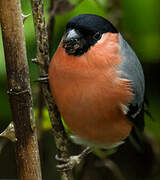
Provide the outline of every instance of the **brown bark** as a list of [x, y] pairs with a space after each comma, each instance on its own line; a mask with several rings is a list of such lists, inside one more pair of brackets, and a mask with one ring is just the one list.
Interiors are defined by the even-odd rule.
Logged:
[[[31, 0], [32, 10], [35, 28], [37, 44], [37, 63], [39, 66], [40, 71], [41, 75], [49, 74], [48, 73], [48, 69], [50, 61], [49, 60], [49, 54], [48, 37], [46, 25], [43, 10], [43, 1], [41, 0]], [[42, 89], [46, 104], [48, 108], [49, 114], [53, 129], [55, 141], [59, 157], [68, 157], [69, 153], [67, 145], [68, 145], [68, 141], [61, 120], [61, 118], [56, 105], [54, 101], [50, 91], [48, 85], [42, 84]], [[63, 180], [70, 180], [72, 179], [72, 175], [71, 171], [69, 171], [61, 173], [62, 177]]]
[[29, 76], [29, 71], [27, 61], [25, 44], [23, 27], [23, 23], [21, 13], [21, 7], [20, 0], [0, 0], [0, 17], [5, 55], [6, 66], [8, 83], [8, 91], [11, 107], [14, 125], [16, 138], [17, 138], [16, 145], [16, 152], [18, 168], [18, 175], [20, 180], [41, 180], [41, 174], [39, 154], [35, 125], [35, 121], [33, 113], [33, 107]]

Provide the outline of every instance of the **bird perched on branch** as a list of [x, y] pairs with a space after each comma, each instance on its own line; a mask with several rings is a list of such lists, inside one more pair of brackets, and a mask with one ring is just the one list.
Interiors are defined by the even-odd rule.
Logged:
[[140, 63], [135, 53], [122, 36], [110, 22], [104, 18], [96, 15], [88, 14], [81, 14], [71, 19], [66, 26], [66, 30], [57, 50], [52, 59], [49, 69], [49, 82], [52, 93], [56, 101], [56, 103], [65, 123], [70, 130], [72, 140], [76, 143], [91, 147], [106, 148], [106, 149], [115, 147], [125, 142], [126, 138], [130, 135], [134, 128], [141, 130], [143, 130], [144, 122], [143, 116], [139, 116], [143, 111], [145, 84], [143, 71]]

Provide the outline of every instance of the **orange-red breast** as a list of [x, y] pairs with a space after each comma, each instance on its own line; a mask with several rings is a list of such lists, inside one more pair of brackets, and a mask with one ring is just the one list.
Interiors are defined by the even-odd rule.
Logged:
[[66, 31], [59, 45], [57, 50], [52, 59], [49, 69], [49, 81], [51, 90], [64, 121], [72, 133], [71, 137], [75, 143], [77, 143], [89, 146], [108, 148], [116, 146], [122, 143], [130, 134], [134, 126], [143, 126], [143, 119], [136, 121], [136, 118], [142, 110], [144, 99], [144, 77], [141, 65], [135, 53], [112, 24], [107, 20], [97, 15], [85, 14], [81, 14], [71, 19], [66, 26]]

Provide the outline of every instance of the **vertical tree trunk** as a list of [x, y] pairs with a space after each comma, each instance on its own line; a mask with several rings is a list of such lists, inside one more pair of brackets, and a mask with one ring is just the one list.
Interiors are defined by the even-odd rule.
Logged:
[[17, 138], [16, 145], [16, 150], [18, 169], [18, 175], [20, 180], [41, 180], [41, 174], [39, 154], [35, 125], [35, 121], [33, 113], [33, 107], [29, 76], [29, 73], [27, 61], [25, 44], [23, 27], [23, 23], [21, 15], [21, 7], [20, 0], [0, 0], [0, 17], [5, 55], [6, 66], [8, 83], [8, 91], [11, 107], [16, 137]]

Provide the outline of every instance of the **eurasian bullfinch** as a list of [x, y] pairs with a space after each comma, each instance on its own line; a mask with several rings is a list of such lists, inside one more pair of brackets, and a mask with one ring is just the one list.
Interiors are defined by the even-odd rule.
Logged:
[[76, 143], [85, 145], [90, 147], [109, 148], [115, 147], [123, 143], [130, 134], [134, 127], [135, 128], [143, 129], [144, 122], [143, 118], [136, 120], [136, 119], [143, 109], [144, 99], [145, 84], [143, 71], [140, 63], [135, 53], [112, 24], [104, 18], [96, 15], [88, 14], [80, 14], [70, 20], [66, 26], [66, 31], [59, 45], [57, 50], [52, 59], [49, 69], [49, 84], [59, 110], [63, 118], [65, 123], [72, 133], [71, 138]]

